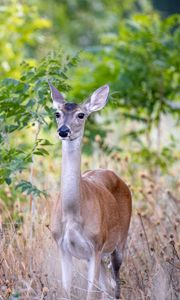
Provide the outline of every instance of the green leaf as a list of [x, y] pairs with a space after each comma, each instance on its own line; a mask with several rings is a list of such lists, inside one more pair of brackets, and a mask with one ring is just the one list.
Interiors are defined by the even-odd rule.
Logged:
[[10, 185], [12, 181], [11, 178], [5, 178], [5, 182], [9, 185]]

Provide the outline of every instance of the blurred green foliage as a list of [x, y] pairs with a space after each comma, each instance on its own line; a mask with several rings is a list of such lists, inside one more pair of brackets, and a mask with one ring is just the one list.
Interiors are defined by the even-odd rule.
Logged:
[[11, 76], [15, 78], [19, 77], [19, 65], [25, 57], [28, 63], [35, 64], [34, 58], [39, 51], [41, 51], [41, 47], [43, 47], [45, 40], [43, 36], [43, 30], [47, 30], [51, 26], [51, 22], [46, 18], [40, 16], [38, 12], [37, 7], [29, 1], [8, 0], [2, 4], [1, 2], [0, 9], [0, 61], [1, 69], [0, 76], [3, 78], [7, 76]]
[[178, 101], [179, 95], [180, 67], [179, 57], [180, 47], [180, 34], [179, 25], [180, 19], [177, 14], [167, 19], [161, 20], [160, 16], [155, 13], [150, 15], [136, 15], [129, 19], [122, 20], [119, 24], [119, 30], [118, 34], [103, 34], [101, 41], [101, 47], [92, 51], [87, 52], [82, 55], [82, 60], [75, 70], [72, 80], [72, 90], [71, 94], [75, 97], [82, 97], [100, 85], [107, 83], [111, 84], [111, 100], [108, 107], [120, 107], [125, 116], [135, 120], [144, 122], [149, 125], [153, 122], [158, 122], [160, 117], [161, 113], [174, 112], [177, 110], [171, 108], [169, 101]]
[[[111, 91], [109, 104], [98, 122], [98, 117], [92, 116], [87, 124], [83, 149], [86, 155], [92, 155], [96, 148], [94, 144], [107, 156], [130, 151], [133, 166], [139, 165], [153, 171], [159, 168], [163, 172], [168, 172], [169, 167], [175, 162], [176, 142], [175, 138], [169, 145], [160, 147], [160, 141], [156, 147], [151, 147], [151, 132], [153, 127], [159, 132], [161, 124], [161, 116], [167, 114], [172, 116], [179, 120], [179, 90], [180, 68], [179, 57], [180, 47], [179, 14], [164, 19], [153, 9], [150, 1], [120, 0], [110, 1], [104, 0], [90, 1], [72, 0], [62, 1], [54, 0], [48, 1], [36, 0], [21, 1], [15, 0], [1, 1], [0, 8], [0, 59], [1, 69], [0, 78], [1, 82], [0, 91], [0, 197], [9, 203], [19, 195], [19, 191], [36, 196], [46, 195], [32, 181], [32, 166], [35, 158], [48, 155], [52, 144], [49, 138], [49, 133], [54, 121], [54, 113], [51, 105], [47, 78], [59, 89], [67, 94], [67, 99], [79, 102], [88, 96], [97, 88], [106, 83], [110, 84]], [[112, 134], [115, 129], [121, 139], [121, 144], [118, 139], [114, 144], [108, 141], [107, 136]], [[7, 200], [6, 186], [11, 189], [12, 199]], [[29, 180], [23, 176], [25, 170], [30, 170]], [[26, 131], [33, 132], [33, 136], [31, 140]], [[126, 124], [132, 124], [129, 130], [125, 130]], [[43, 138], [38, 134], [44, 132]]]
[[133, 12], [142, 10], [149, 11], [151, 8], [149, 1], [119, 0], [114, 0], [110, 2], [106, 0], [98, 0], [94, 1], [88, 0], [53, 0], [46, 2], [42, 0], [37, 1], [41, 13], [47, 16], [52, 22], [52, 33], [56, 39], [56, 45], [62, 47], [67, 47], [72, 50], [77, 49], [77, 50], [97, 45], [99, 45], [99, 39], [101, 34], [110, 31], [117, 32], [118, 28], [119, 20], [129, 15]]

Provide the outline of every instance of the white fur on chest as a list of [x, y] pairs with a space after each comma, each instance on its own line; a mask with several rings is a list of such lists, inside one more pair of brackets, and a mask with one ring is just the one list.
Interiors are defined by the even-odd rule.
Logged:
[[64, 251], [69, 253], [73, 256], [79, 259], [83, 259], [88, 260], [90, 256], [91, 256], [93, 252], [93, 248], [94, 248], [92, 243], [86, 236], [80, 223], [78, 223], [75, 221], [69, 220], [64, 223], [62, 235], [59, 241], [59, 245]]

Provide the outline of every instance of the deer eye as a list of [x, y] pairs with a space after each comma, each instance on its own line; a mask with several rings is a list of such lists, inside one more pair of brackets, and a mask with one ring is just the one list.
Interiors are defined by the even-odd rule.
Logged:
[[55, 113], [56, 118], [60, 118], [60, 113], [58, 112]]
[[84, 113], [80, 113], [77, 115], [79, 119], [83, 119], [85, 115]]

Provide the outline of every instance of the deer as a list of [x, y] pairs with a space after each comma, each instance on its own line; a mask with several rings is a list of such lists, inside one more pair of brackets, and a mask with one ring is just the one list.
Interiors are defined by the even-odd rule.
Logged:
[[51, 224], [51, 229], [53, 237], [57, 243], [61, 258], [62, 285], [66, 295], [70, 299], [71, 292], [73, 257], [87, 261], [88, 271], [88, 277], [87, 300], [91, 299], [93, 293], [98, 291], [99, 286], [101, 290], [105, 291], [107, 285], [106, 278], [106, 270], [103, 261], [104, 255], [109, 255], [111, 261], [112, 271], [112, 276], [115, 287], [114, 295], [116, 299], [120, 299], [120, 269], [122, 262], [130, 222], [132, 205], [131, 193], [125, 182], [111, 170], [105, 169], [89, 170], [81, 174], [81, 147], [84, 131], [85, 121], [91, 113], [101, 110], [106, 105], [109, 92], [109, 86], [105, 85], [95, 90], [87, 100], [79, 104], [66, 101], [63, 95], [49, 82], [51, 96], [57, 124], [57, 131], [62, 144], [61, 185], [60, 196], [55, 203], [52, 213]]

